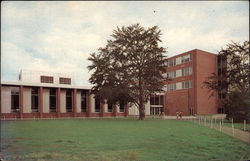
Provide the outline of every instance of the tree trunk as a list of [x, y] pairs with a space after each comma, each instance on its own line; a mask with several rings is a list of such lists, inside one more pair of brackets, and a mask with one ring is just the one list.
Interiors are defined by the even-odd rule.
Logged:
[[141, 106], [140, 104], [139, 111], [139, 120], [145, 120], [145, 111], [144, 104], [142, 104]]

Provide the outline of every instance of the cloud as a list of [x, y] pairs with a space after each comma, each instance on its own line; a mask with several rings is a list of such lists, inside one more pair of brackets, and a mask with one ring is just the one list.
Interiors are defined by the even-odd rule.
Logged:
[[90, 53], [94, 52], [100, 47], [105, 45], [107, 39], [111, 39], [112, 31], [118, 26], [127, 26], [135, 23], [139, 23], [143, 26], [148, 27], [158, 25], [162, 32], [162, 46], [168, 48], [168, 56], [172, 56], [187, 51], [197, 48], [215, 53], [232, 40], [237, 41], [241, 41], [248, 40], [249, 31], [249, 2], [164, 2], [160, 1], [154, 2], [143, 2], [139, 1], [133, 2], [108, 2], [102, 1], [98, 2], [82, 1], [78, 2], [74, 1], [52, 2], [47, 1], [31, 2], [6, 1], [2, 3], [1, 46], [2, 61], [1, 65], [2, 75], [2, 80], [13, 80], [18, 77], [18, 72], [22, 69], [28, 69], [72, 73], [78, 85], [90, 85], [88, 81], [90, 74], [86, 67], [91, 64], [87, 59]]

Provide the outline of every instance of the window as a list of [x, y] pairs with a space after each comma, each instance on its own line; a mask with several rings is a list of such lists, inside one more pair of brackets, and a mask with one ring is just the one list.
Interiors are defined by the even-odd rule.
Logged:
[[190, 80], [188, 81], [186, 81], [182, 82], [182, 89], [191, 88], [192, 88], [192, 81]]
[[163, 105], [163, 95], [151, 95], [150, 98], [150, 105]]
[[81, 112], [86, 112], [87, 110], [87, 92], [85, 91], [81, 91]]
[[56, 89], [50, 89], [50, 112], [56, 112]]
[[176, 64], [176, 60], [175, 59], [172, 59], [168, 60], [168, 65], [169, 67], [177, 65]]
[[183, 68], [182, 71], [182, 76], [185, 76], [193, 74], [192, 73], [192, 67], [186, 67], [188, 68]]
[[113, 107], [112, 109], [113, 106], [111, 101], [109, 101], [107, 102], [108, 106], [108, 112], [112, 112], [112, 111]]
[[171, 71], [173, 72], [168, 72], [167, 74], [169, 79], [170, 78], [175, 78], [176, 76], [176, 71]]
[[125, 104], [123, 100], [121, 100], [119, 104], [120, 106], [120, 110], [118, 111], [123, 112], [124, 112], [125, 106]]
[[11, 112], [19, 112], [19, 87], [12, 87], [11, 90]]
[[192, 60], [191, 54], [187, 54], [189, 55], [182, 56], [182, 63], [188, 62]]
[[38, 112], [38, 105], [39, 107], [38, 102], [38, 88], [35, 88], [35, 87], [31, 89], [31, 108], [32, 112]]
[[53, 83], [53, 77], [51, 76], [43, 76], [39, 77], [41, 78], [41, 83]]
[[59, 78], [59, 83], [62, 84], [71, 84], [71, 78]]
[[100, 99], [99, 98], [95, 98], [95, 112], [100, 112]]
[[66, 112], [72, 112], [72, 91], [70, 90], [66, 90]]
[[167, 90], [170, 91], [176, 90], [176, 84], [174, 83], [172, 84], [168, 84], [167, 86]]

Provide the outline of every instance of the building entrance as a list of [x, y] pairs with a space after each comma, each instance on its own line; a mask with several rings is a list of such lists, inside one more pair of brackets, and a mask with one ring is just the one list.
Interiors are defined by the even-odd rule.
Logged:
[[160, 115], [163, 111], [163, 101], [164, 103], [163, 98], [164, 98], [163, 95], [152, 95], [150, 98], [150, 115]]

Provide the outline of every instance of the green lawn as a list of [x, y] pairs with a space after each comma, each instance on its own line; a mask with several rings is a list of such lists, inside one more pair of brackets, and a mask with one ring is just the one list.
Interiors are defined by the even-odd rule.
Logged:
[[178, 120], [158, 120], [149, 119], [144, 121], [140, 121], [131, 119], [71, 119], [67, 120], [41, 120], [19, 121], [1, 121], [1, 150], [5, 160], [37, 160], [41, 161], [54, 160], [64, 161], [84, 160], [88, 161], [93, 160], [101, 160], [105, 161], [114, 160], [163, 160], [178, 161], [182, 160], [199, 161], [212, 160], [216, 161], [221, 160], [230, 161], [250, 159], [250, 146], [246, 143], [221, 133], [213, 129], [189, 122]]

